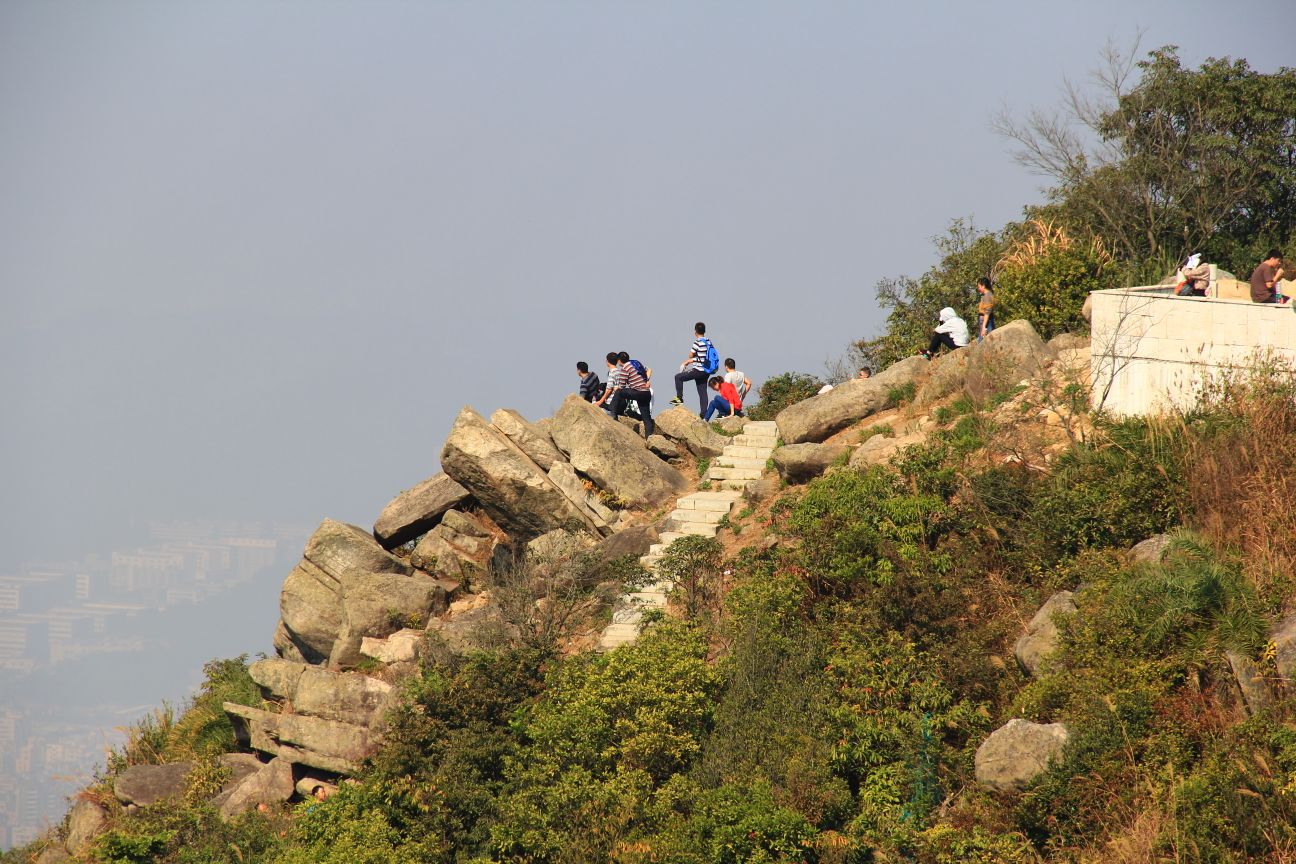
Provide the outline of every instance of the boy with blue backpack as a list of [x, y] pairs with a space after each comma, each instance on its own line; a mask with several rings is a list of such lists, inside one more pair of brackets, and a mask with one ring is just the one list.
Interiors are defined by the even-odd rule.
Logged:
[[705, 414], [708, 402], [706, 393], [708, 378], [716, 372], [719, 366], [718, 352], [710, 339], [705, 336], [707, 326], [702, 322], [696, 322], [694, 332], [695, 338], [689, 354], [681, 365], [681, 371], [675, 375], [676, 397], [670, 401], [673, 405], [683, 404], [683, 387], [685, 381], [695, 381], [699, 400], [699, 416]]

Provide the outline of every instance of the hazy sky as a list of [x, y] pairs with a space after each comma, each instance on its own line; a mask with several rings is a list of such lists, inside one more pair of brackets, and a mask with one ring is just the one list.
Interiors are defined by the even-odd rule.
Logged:
[[883, 276], [920, 272], [932, 262], [929, 240], [957, 215], [997, 228], [1038, 197], [1039, 180], [1018, 168], [987, 122], [996, 109], [1054, 105], [1063, 76], [1082, 79], [1109, 37], [1124, 43], [1145, 27], [1144, 48], [1175, 42], [1188, 64], [1212, 55], [1243, 56], [1263, 72], [1277, 69], [1296, 10], [1290, 2], [847, 3], [676, 2], [164, 2], [0, 0], [0, 512], [0, 571], [27, 556], [53, 557], [116, 544], [130, 521], [176, 517], [265, 518], [312, 523], [327, 515], [368, 526], [391, 495], [438, 470], [438, 452], [458, 408], [514, 406], [532, 418], [548, 414], [575, 385], [573, 363], [621, 347], [668, 373], [684, 353], [695, 319], [707, 320], [719, 349], [756, 378], [791, 369], [816, 372], [851, 339], [876, 333], [880, 322], [872, 287]]

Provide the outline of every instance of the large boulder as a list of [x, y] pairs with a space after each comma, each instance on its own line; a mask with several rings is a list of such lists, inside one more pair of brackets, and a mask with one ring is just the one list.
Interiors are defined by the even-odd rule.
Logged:
[[642, 439], [610, 418], [606, 413], [573, 394], [566, 399], [554, 417], [551, 432], [554, 441], [575, 469], [631, 507], [647, 509], [671, 500], [688, 489], [688, 482], [682, 474], [649, 452]]
[[1017, 641], [1014, 648], [1015, 655], [1023, 670], [1032, 676], [1037, 676], [1042, 661], [1056, 650], [1059, 640], [1059, 632], [1054, 616], [1061, 614], [1075, 614], [1077, 608], [1073, 600], [1073, 593], [1069, 591], [1060, 591], [1051, 596], [1036, 613], [1028, 624], [1025, 632]]
[[598, 491], [585, 482], [570, 464], [564, 461], [553, 465], [547, 475], [552, 482], [561, 489], [568, 499], [573, 502], [586, 518], [591, 521], [603, 536], [611, 533], [612, 527], [619, 519], [619, 515], [610, 508], [599, 498]]
[[1024, 380], [1036, 377], [1051, 358], [1047, 348], [1031, 324], [1022, 318], [997, 328], [982, 341], [968, 347], [968, 367], [964, 388], [974, 399], [985, 399]]
[[636, 559], [648, 553], [651, 546], [659, 540], [658, 531], [652, 525], [635, 525], [621, 530], [604, 539], [594, 550], [602, 559], [609, 561], [632, 555]]
[[771, 458], [781, 478], [790, 484], [804, 483], [818, 476], [849, 454], [852, 449], [846, 445], [802, 443], [783, 446], [774, 450]]
[[545, 471], [505, 435], [489, 424], [471, 408], [465, 407], [458, 416], [440, 455], [444, 470], [471, 493], [491, 519], [513, 539], [523, 542], [557, 528], [598, 533], [597, 529], [547, 476]]
[[183, 798], [187, 785], [187, 776], [192, 767], [190, 761], [158, 765], [137, 765], [128, 767], [115, 780], [113, 790], [118, 801], [125, 805], [149, 806], [162, 800]]
[[976, 751], [975, 758], [975, 775], [980, 783], [999, 790], [1020, 790], [1047, 769], [1050, 763], [1060, 757], [1069, 737], [1068, 731], [1062, 723], [1038, 724], [1021, 719], [1013, 719], [989, 736]]
[[288, 704], [295, 713], [364, 726], [373, 726], [381, 722], [393, 698], [392, 684], [360, 673], [344, 673], [276, 658], [268, 658], [252, 663], [248, 673], [267, 697]]
[[1132, 547], [1129, 552], [1130, 557], [1133, 561], [1156, 564], [1161, 562], [1165, 552], [1171, 541], [1170, 534], [1158, 534], [1144, 540]]
[[335, 666], [353, 666], [360, 661], [359, 649], [364, 636], [383, 637], [405, 626], [422, 626], [436, 614], [444, 610], [448, 604], [449, 590], [457, 587], [455, 583], [437, 579], [419, 571], [407, 576], [380, 573], [362, 574], [343, 585], [342, 604], [342, 624], [329, 656], [329, 663]]
[[462, 598], [452, 604], [448, 613], [431, 621], [427, 633], [434, 634], [452, 653], [467, 654], [477, 650], [490, 650], [503, 644], [515, 631], [505, 619], [498, 604], [488, 591]]
[[384, 548], [392, 549], [418, 537], [434, 527], [446, 512], [465, 503], [470, 497], [467, 490], [441, 471], [408, 490], [402, 492], [386, 505], [373, 527], [374, 536]]
[[530, 458], [544, 470], [548, 471], [556, 462], [566, 461], [554, 444], [548, 432], [541, 429], [530, 423], [518, 412], [512, 409], [500, 409], [491, 414], [490, 423], [511, 440]]
[[107, 811], [93, 800], [79, 799], [72, 807], [68, 817], [68, 831], [64, 846], [68, 852], [75, 854], [79, 852], [105, 828], [108, 817]]
[[384, 639], [365, 637], [362, 642], [360, 651], [362, 655], [386, 664], [409, 663], [418, 659], [420, 647], [425, 637], [422, 630], [402, 629]]
[[247, 776], [212, 801], [222, 819], [228, 820], [261, 804], [273, 805], [283, 803], [291, 798], [295, 790], [292, 764], [283, 758], [276, 757]]
[[442, 522], [422, 537], [412, 552], [410, 560], [413, 565], [443, 579], [461, 583], [470, 582], [486, 573], [497, 541], [490, 529], [479, 520], [467, 514], [453, 510], [446, 512]]
[[425, 621], [433, 611], [444, 605], [445, 591], [436, 581], [385, 551], [370, 535], [358, 528], [326, 519], [308, 542], [303, 559], [285, 579], [280, 598], [281, 620], [273, 641], [280, 657], [310, 663], [355, 663], [360, 639], [366, 635], [385, 635], [402, 626], [402, 621], [417, 617]]
[[339, 774], [351, 775], [357, 772], [364, 759], [373, 753], [381, 741], [381, 733], [374, 728], [299, 714], [277, 713], [227, 702], [222, 706], [232, 721], [239, 744], [295, 764], [300, 764]]
[[851, 468], [862, 469], [872, 465], [886, 464], [894, 456], [905, 448], [926, 441], [926, 435], [922, 432], [914, 432], [897, 436], [873, 435], [856, 448], [850, 458], [848, 463]]
[[408, 576], [413, 572], [409, 565], [389, 554], [368, 534], [356, 527], [326, 519], [308, 541], [303, 559], [285, 579], [280, 598], [281, 621], [275, 636], [275, 645], [281, 656], [299, 657], [307, 662], [317, 663], [327, 661], [345, 622], [342, 600], [344, 585], [372, 573], [390, 573]]
[[658, 456], [669, 461], [679, 458], [680, 452], [676, 445], [664, 436], [655, 433], [647, 438], [646, 443], [649, 450]]
[[914, 401], [915, 406], [927, 405], [963, 389], [968, 374], [970, 350], [966, 348], [961, 348], [938, 356], [930, 362], [926, 379], [918, 389]]
[[789, 406], [781, 411], [775, 419], [781, 437], [786, 444], [820, 442], [844, 428], [877, 412], [893, 406], [893, 396], [896, 389], [912, 382], [928, 368], [929, 361], [920, 355], [899, 361], [877, 375], [867, 379], [851, 379], [828, 391]]
[[655, 418], [656, 432], [686, 447], [695, 457], [708, 458], [721, 455], [729, 442], [728, 438], [714, 430], [695, 413], [681, 405], [660, 414]]

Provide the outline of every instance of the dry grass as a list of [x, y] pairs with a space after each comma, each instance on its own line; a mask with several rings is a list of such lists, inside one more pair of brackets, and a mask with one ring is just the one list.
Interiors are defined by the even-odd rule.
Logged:
[[1296, 508], [1292, 507], [1296, 485], [1296, 408], [1292, 383], [1270, 373], [1258, 380], [1254, 372], [1249, 377], [1218, 382], [1209, 388], [1204, 402], [1211, 416], [1210, 427], [1188, 436], [1187, 473], [1188, 490], [1196, 527], [1216, 545], [1238, 548], [1243, 554], [1245, 573], [1263, 596], [1285, 593], [1296, 570]]
[[[1054, 250], [1059, 249], [1064, 250], [1072, 248], [1084, 242], [1073, 237], [1060, 225], [1045, 219], [1031, 219], [1026, 224], [1026, 234], [1012, 244], [993, 270], [997, 274], [1009, 269], [1020, 270], [1032, 267]], [[1100, 237], [1094, 236], [1088, 243], [1095, 258], [1105, 266], [1112, 263], [1113, 258]]]

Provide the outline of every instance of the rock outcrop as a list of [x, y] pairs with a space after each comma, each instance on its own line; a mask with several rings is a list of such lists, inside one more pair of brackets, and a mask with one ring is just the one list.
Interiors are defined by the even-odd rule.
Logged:
[[66, 852], [77, 854], [98, 834], [103, 830], [108, 818], [107, 810], [94, 801], [82, 798], [74, 804], [68, 816], [68, 831], [65, 843]]
[[357, 772], [363, 760], [375, 750], [381, 739], [379, 734], [367, 727], [298, 714], [281, 714], [227, 702], [222, 706], [233, 722], [237, 738], [242, 745], [266, 754], [280, 757], [289, 763], [305, 765], [334, 773], [351, 775]]
[[1073, 600], [1073, 591], [1060, 591], [1051, 596], [1036, 613], [1028, 624], [1025, 633], [1015, 642], [1014, 653], [1023, 670], [1031, 676], [1038, 676], [1041, 662], [1056, 650], [1059, 640], [1059, 632], [1055, 619], [1055, 615], [1076, 614], [1077, 608]]
[[978, 749], [975, 755], [975, 775], [980, 783], [998, 790], [1020, 790], [1047, 769], [1052, 762], [1060, 757], [1069, 738], [1068, 729], [1061, 723], [1039, 724], [1021, 719], [1013, 719], [989, 736]]
[[544, 471], [549, 471], [555, 463], [566, 461], [554, 444], [549, 433], [528, 422], [520, 413], [512, 409], [499, 409], [492, 414], [490, 419], [491, 425], [504, 434], [511, 440]]
[[415, 539], [434, 527], [447, 511], [465, 504], [470, 497], [466, 489], [445, 474], [441, 472], [398, 495], [385, 507], [374, 525], [373, 535], [384, 548], [391, 549]]
[[573, 395], [566, 399], [554, 417], [551, 432], [552, 438], [574, 468], [630, 507], [648, 508], [660, 505], [676, 497], [688, 488], [688, 481], [681, 473], [649, 452], [641, 438], [580, 397]]
[[[543, 469], [504, 434], [489, 424], [471, 408], [465, 407], [460, 413], [442, 450], [441, 457], [444, 471], [470, 492], [490, 518], [516, 542], [523, 543], [539, 535], [558, 528], [598, 534], [598, 530], [549, 478]], [[610, 425], [630, 435], [619, 427], [604, 415]], [[603, 414], [578, 398], [573, 397], [597, 413]]]
[[449, 591], [450, 583], [467, 583], [485, 574], [498, 541], [490, 528], [478, 519], [455, 510], [449, 510], [444, 516], [442, 522], [422, 537], [411, 554], [410, 561], [414, 566], [443, 580], [443, 584]]
[[721, 455], [729, 441], [727, 437], [715, 431], [694, 412], [682, 406], [677, 406], [654, 417], [657, 432], [685, 447], [696, 457], [709, 458]]
[[788, 445], [774, 450], [771, 458], [781, 478], [791, 484], [805, 483], [823, 473], [840, 460], [844, 463], [845, 459], [852, 449], [845, 445], [804, 443]]
[[345, 673], [276, 658], [268, 658], [252, 663], [248, 672], [266, 698], [286, 703], [293, 712], [358, 725], [371, 727], [381, 723], [393, 697], [393, 687], [385, 681], [358, 673]]
[[356, 527], [326, 519], [308, 541], [303, 559], [285, 578], [280, 597], [281, 620], [273, 642], [280, 656], [312, 663], [328, 662], [340, 635], [355, 631], [349, 624], [343, 598], [350, 592], [359, 596], [369, 589], [380, 591], [406, 587], [402, 580], [409, 580], [414, 572], [409, 564], [389, 554], [367, 533]]
[[876, 412], [892, 407], [894, 390], [912, 382], [928, 368], [929, 361], [919, 355], [899, 361], [874, 377], [867, 379], [851, 379], [827, 392], [791, 405], [781, 411], [776, 418], [779, 434], [785, 444], [820, 442], [844, 428]]
[[938, 356], [930, 362], [926, 379], [918, 389], [914, 401], [915, 406], [924, 406], [962, 390], [967, 380], [971, 350], [965, 347]]
[[158, 765], [136, 765], [128, 767], [115, 779], [113, 787], [114, 795], [123, 805], [150, 806], [162, 800], [183, 798], [187, 785], [186, 778], [193, 766], [188, 761]]
[[985, 399], [1021, 381], [1038, 376], [1050, 358], [1049, 351], [1031, 324], [1022, 318], [997, 328], [982, 341], [968, 347], [967, 370], [964, 388], [974, 399]]
[[275, 758], [243, 778], [212, 802], [222, 818], [228, 820], [261, 804], [274, 805], [290, 800], [295, 790], [292, 764], [281, 758]]

